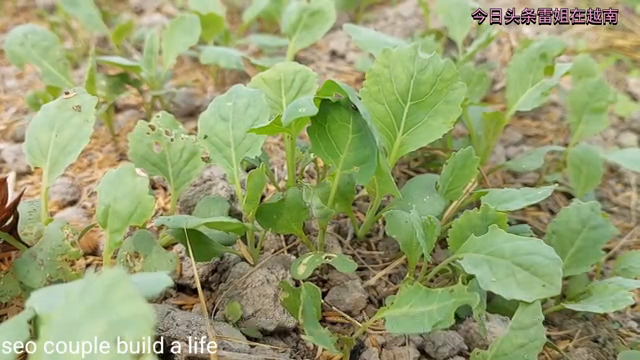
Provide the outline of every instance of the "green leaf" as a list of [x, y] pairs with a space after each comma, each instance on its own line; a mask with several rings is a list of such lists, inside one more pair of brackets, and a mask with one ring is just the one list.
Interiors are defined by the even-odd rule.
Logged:
[[288, 282], [283, 280], [280, 285], [283, 291], [281, 297], [280, 297], [282, 304], [289, 313], [297, 319], [299, 319], [299, 314], [301, 302], [300, 294], [301, 294], [302, 287], [295, 287]]
[[174, 66], [179, 56], [188, 50], [192, 46], [197, 44], [201, 34], [200, 18], [194, 14], [183, 13], [170, 21], [162, 36], [162, 57], [164, 68], [168, 70]]
[[470, 106], [468, 112], [476, 134], [476, 142], [474, 145], [476, 152], [481, 158], [481, 164], [486, 164], [490, 157], [503, 132], [504, 127], [509, 122], [502, 111], [491, 111], [490, 107]]
[[305, 334], [301, 336], [303, 339], [326, 349], [331, 353], [336, 354], [342, 354], [336, 347], [337, 338], [327, 329], [322, 327], [319, 321], [321, 317], [322, 303], [322, 294], [320, 289], [312, 283], [305, 282], [301, 284], [300, 295], [300, 303], [298, 319], [304, 330]]
[[386, 158], [385, 159], [379, 151], [376, 170], [370, 182], [366, 185], [366, 189], [369, 196], [373, 197], [389, 195], [396, 196], [400, 196], [400, 192], [397, 187], [395, 180], [392, 175], [391, 170]]
[[409, 212], [415, 209], [420, 216], [424, 217], [430, 215], [437, 217], [441, 215], [448, 203], [449, 202], [436, 191], [436, 186], [439, 176], [435, 174], [421, 174], [410, 179], [403, 187], [400, 192], [402, 197], [394, 199], [389, 208]]
[[361, 94], [364, 103], [371, 113], [373, 122], [381, 136], [381, 140], [389, 155], [389, 163], [393, 167], [400, 157], [438, 139], [451, 129], [461, 112], [461, 105], [466, 92], [466, 87], [459, 79], [455, 65], [449, 60], [444, 60], [437, 54], [426, 55], [420, 52], [418, 42], [410, 45], [399, 46], [393, 50], [385, 48], [367, 73]]
[[479, 208], [465, 211], [453, 222], [449, 231], [447, 240], [450, 250], [454, 252], [458, 250], [467, 240], [471, 235], [480, 236], [486, 234], [490, 226], [496, 224], [501, 230], [507, 230], [508, 226], [508, 218], [507, 214], [499, 212], [488, 205], [484, 204]]
[[140, 63], [142, 71], [142, 75], [146, 82], [152, 85], [156, 85], [157, 79], [160, 76], [158, 66], [158, 60], [160, 53], [160, 38], [157, 31], [152, 30], [146, 35], [141, 62]]
[[640, 351], [634, 350], [627, 350], [620, 352], [617, 358], [617, 360], [636, 360], [640, 359]]
[[436, 9], [447, 28], [447, 34], [457, 45], [460, 50], [462, 49], [464, 40], [470, 32], [474, 21], [469, 14], [472, 10], [472, 6], [469, 0], [439, 0], [437, 3]]
[[507, 88], [506, 93], [508, 113], [506, 117], [510, 118], [516, 111], [529, 111], [543, 104], [547, 99], [552, 88], [557, 84], [559, 80], [570, 68], [570, 64], [560, 64], [554, 65], [554, 60], [566, 50], [566, 44], [559, 37], [547, 37], [520, 49], [512, 58], [507, 69]]
[[[266, 96], [267, 101], [270, 109], [270, 116], [273, 118], [284, 113], [296, 100], [315, 95], [318, 85], [318, 75], [309, 68], [295, 62], [282, 62], [263, 72], [253, 77], [247, 87], [262, 90]], [[283, 118], [283, 126], [288, 126], [295, 118], [288, 116], [286, 122]]]
[[529, 151], [515, 158], [504, 163], [506, 168], [512, 171], [521, 173], [534, 171], [542, 167], [545, 161], [545, 157], [549, 152], [554, 151], [561, 152], [566, 150], [564, 147], [555, 145], [547, 145]]
[[434, 247], [440, 230], [439, 225], [439, 221], [434, 217], [430, 215], [423, 218], [414, 210], [409, 212], [400, 210], [391, 210], [384, 214], [386, 222], [385, 229], [386, 233], [397, 241], [403, 253], [407, 256], [409, 272], [413, 273], [417, 264], [424, 255], [424, 259], [429, 259], [430, 254]]
[[[200, 218], [209, 218], [226, 217], [229, 215], [230, 205], [226, 198], [218, 195], [213, 196], [207, 195], [198, 202], [192, 214], [194, 216]], [[193, 228], [205, 234], [206, 236], [223, 245], [229, 246], [235, 244], [239, 235], [236, 233], [230, 233], [210, 228], [204, 225]], [[230, 225], [235, 226], [239, 224], [233, 220], [230, 221], [234, 224], [224, 224], [227, 227]], [[241, 235], [245, 230], [238, 226]], [[218, 224], [219, 227], [223, 224]]]
[[620, 276], [627, 278], [635, 278], [640, 277], [640, 250], [636, 250], [632, 251], [628, 251], [618, 256], [614, 264], [614, 273]]
[[83, 26], [98, 34], [109, 34], [109, 30], [102, 18], [102, 15], [99, 8], [98, 8], [93, 0], [61, 0], [57, 3], [67, 12], [78, 19]]
[[45, 188], [51, 185], [56, 178], [60, 176], [69, 165], [75, 161], [89, 141], [94, 128], [96, 108], [98, 98], [90, 95], [82, 88], [76, 88], [68, 91], [69, 95], [65, 95], [43, 106], [30, 122], [25, 137], [24, 149], [28, 163], [33, 167], [43, 168], [43, 184]]
[[480, 191], [488, 191], [481, 199], [482, 204], [487, 204], [500, 211], [513, 211], [525, 208], [529, 206], [537, 203], [549, 197], [557, 186], [556, 184], [548, 186], [536, 188], [525, 187], [519, 188], [489, 189], [484, 189]]
[[599, 261], [604, 254], [601, 247], [618, 234], [618, 230], [601, 210], [601, 206], [597, 201], [583, 202], [575, 199], [569, 206], [562, 208], [558, 214], [548, 226], [547, 233], [544, 240], [555, 249], [556, 253], [562, 258], [564, 265], [564, 276], [576, 275], [590, 271], [592, 265]]
[[407, 44], [404, 40], [376, 31], [376, 30], [350, 23], [345, 23], [342, 27], [343, 31], [347, 33], [351, 38], [355, 45], [361, 49], [370, 53], [375, 57], [379, 56], [383, 49], [388, 48], [392, 49], [398, 46]]
[[613, 113], [623, 118], [629, 118], [635, 113], [640, 110], [640, 104], [624, 93], [619, 91], [615, 92], [616, 100], [613, 109]]
[[307, 130], [311, 143], [312, 151], [328, 164], [333, 165], [335, 174], [338, 178], [343, 174], [353, 174], [357, 184], [363, 185], [368, 183], [376, 170], [377, 160], [376, 142], [366, 122], [357, 110], [352, 109], [348, 100], [334, 102], [326, 100], [321, 102], [318, 114], [311, 118], [311, 125]]
[[117, 259], [117, 263], [126, 268], [132, 272], [152, 272], [161, 271], [172, 272], [176, 271], [179, 261], [177, 253], [173, 252], [167, 251], [158, 244], [152, 233], [147, 230], [138, 230], [124, 241], [118, 253]]
[[460, 263], [466, 272], [475, 276], [482, 288], [497, 294], [508, 300], [514, 299], [529, 302], [555, 296], [560, 294], [562, 285], [562, 261], [552, 248], [537, 238], [519, 236], [507, 233], [496, 225], [491, 225], [487, 233], [480, 236], [473, 235], [455, 252], [455, 256], [461, 257]]
[[479, 103], [486, 95], [491, 85], [491, 79], [488, 71], [483, 68], [477, 67], [470, 63], [468, 63], [458, 68], [461, 81], [464, 82], [467, 88], [467, 92], [466, 96], [471, 103]]
[[189, 185], [198, 177], [205, 165], [201, 158], [203, 154], [201, 149], [194, 136], [188, 135], [179, 122], [169, 113], [163, 111], [153, 116], [150, 122], [139, 120], [135, 128], [128, 136], [129, 144], [128, 156], [135, 165], [143, 169], [151, 176], [162, 176], [167, 180], [171, 192], [172, 200], [177, 201]]
[[637, 172], [640, 172], [640, 148], [624, 148], [626, 149], [617, 150], [605, 155], [605, 159], [610, 162], [612, 162], [627, 169]]
[[299, 280], [303, 280], [309, 277], [315, 269], [324, 264], [329, 264], [342, 273], [353, 273], [358, 268], [358, 264], [354, 261], [349, 256], [341, 254], [335, 254], [320, 252], [310, 252], [298, 257], [293, 263], [291, 267], [291, 273], [294, 279]]
[[154, 213], [155, 199], [150, 193], [148, 178], [140, 176], [132, 163], [125, 163], [117, 168], [109, 170], [103, 177], [96, 189], [98, 197], [98, 205], [96, 215], [97, 223], [107, 232], [107, 249], [115, 250], [120, 245], [129, 226], [141, 226], [147, 222]]
[[224, 69], [232, 69], [244, 71], [245, 70], [244, 59], [244, 53], [233, 48], [218, 46], [202, 46], [199, 59], [200, 63], [207, 65], [216, 65]]
[[[331, 28], [335, 22], [337, 17], [334, 0], [315, 0], [311, 2], [301, 1], [292, 1], [286, 6], [280, 23], [282, 32], [289, 38], [289, 53], [294, 54], [320, 40]], [[288, 59], [292, 60], [292, 56]]]
[[252, 0], [250, 5], [243, 11], [242, 16], [242, 20], [244, 24], [249, 24], [254, 20], [264, 11], [269, 7], [270, 0]]
[[545, 328], [543, 324], [544, 316], [543, 317], [541, 306], [539, 300], [530, 304], [521, 302], [518, 307], [505, 333], [493, 342], [487, 350], [475, 349], [472, 354], [471, 360], [495, 360], [518, 359], [536, 359], [541, 352], [547, 340]]
[[56, 34], [45, 28], [32, 24], [23, 24], [15, 27], [8, 33], [4, 42], [4, 50], [10, 62], [23, 70], [25, 64], [33, 64], [38, 68], [45, 84], [61, 88], [73, 87], [74, 83], [72, 79], [70, 64], [66, 57], [63, 46]]
[[[106, 269], [99, 274], [90, 273], [82, 280], [78, 282], [76, 291], [70, 291], [64, 294], [64, 301], [60, 302], [53, 311], [43, 316], [39, 316], [37, 348], [42, 349], [48, 340], [54, 343], [63, 342], [69, 344], [91, 342], [96, 338], [101, 339], [115, 339], [119, 337], [122, 341], [134, 342], [154, 335], [155, 319], [155, 310], [136, 290], [129, 277], [123, 269]], [[43, 351], [38, 351], [30, 357], [37, 360], [48, 359], [56, 360], [69, 359], [69, 353], [56, 353], [48, 354]], [[85, 321], [90, 317], [93, 321]]]
[[581, 198], [598, 187], [603, 179], [604, 173], [604, 161], [600, 155], [600, 151], [595, 146], [585, 143], [581, 143], [569, 151], [567, 159], [567, 166], [569, 181], [575, 192], [576, 197]]
[[129, 20], [118, 24], [115, 26], [111, 33], [111, 40], [115, 46], [120, 47], [124, 44], [125, 40], [130, 37], [133, 33], [135, 29], [135, 24], [134, 20]]
[[599, 77], [600, 72], [598, 63], [588, 54], [583, 53], [578, 55], [573, 59], [573, 63], [571, 69], [572, 81], [576, 82], [586, 79], [594, 78]]
[[212, 229], [232, 233], [239, 235], [243, 235], [245, 231], [246, 227], [242, 222], [234, 218], [227, 216], [217, 216], [204, 218], [200, 218], [195, 216], [180, 214], [181, 215], [163, 216], [158, 217], [153, 223], [157, 226], [165, 226], [172, 229], [196, 229], [202, 226]]
[[[351, 174], [344, 174], [338, 180], [336, 194], [331, 209], [339, 213], [347, 213], [352, 211], [352, 207], [356, 194], [356, 186], [354, 178]], [[328, 205], [332, 186], [336, 178], [335, 174], [331, 174], [328, 179], [317, 186], [316, 189], [318, 195], [324, 204]]]
[[629, 306], [635, 304], [635, 297], [632, 291], [640, 287], [640, 281], [628, 279], [624, 282], [618, 281], [623, 278], [611, 278], [591, 283], [586, 289], [583, 296], [575, 302], [568, 302], [561, 304], [566, 308], [576, 311], [583, 311], [601, 314], [610, 313], [624, 309]]
[[[31, 321], [36, 315], [35, 311], [31, 308], [26, 308], [25, 310], [0, 324], [0, 339], [3, 339], [3, 344], [11, 344], [10, 346], [19, 342], [26, 343], [31, 337]], [[7, 352], [5, 347], [2, 353], [0, 351], [0, 360], [15, 360], [18, 356], [18, 354]]]
[[257, 168], [249, 172], [247, 179], [247, 190], [242, 207], [244, 212], [249, 219], [254, 218], [263, 194], [266, 187], [268, 178], [266, 174], [266, 167], [264, 163]]
[[[273, 48], [279, 48], [284, 47], [288, 45], [288, 39], [283, 37], [271, 34], [263, 33], [251, 33], [244, 38], [238, 40], [237, 44], [253, 44], [259, 48], [269, 50], [273, 50]], [[264, 0], [256, 0], [259, 1], [266, 1]]]
[[55, 220], [46, 226], [42, 239], [35, 245], [24, 252], [13, 264], [13, 272], [17, 280], [26, 286], [31, 289], [38, 289], [48, 284], [73, 280], [81, 276], [79, 269], [75, 269], [71, 266], [74, 262], [82, 257], [82, 251], [75, 246], [75, 238], [70, 226], [59, 220]]
[[303, 226], [305, 221], [309, 219], [309, 210], [303, 199], [302, 192], [296, 187], [288, 189], [282, 196], [275, 195], [270, 201], [263, 203], [259, 206], [256, 214], [256, 218], [258, 222], [263, 228], [271, 230], [279, 234], [293, 234], [298, 235], [303, 234]]
[[576, 144], [587, 138], [597, 134], [608, 127], [609, 108], [614, 102], [612, 96], [612, 90], [604, 78], [599, 77], [577, 81], [569, 92], [567, 103], [568, 119], [572, 134], [571, 143]]
[[478, 28], [478, 32], [477, 36], [469, 46], [467, 46], [464, 55], [460, 58], [459, 63], [464, 63], [474, 58], [477, 53], [485, 49], [498, 37], [501, 32], [495, 27], [491, 26], [481, 26]]
[[508, 232], [515, 235], [524, 236], [535, 237], [535, 234], [532, 229], [530, 225], [526, 224], [516, 224], [518, 225], [513, 225], [508, 227], [506, 230]]
[[30, 199], [32, 200], [21, 201], [18, 207], [19, 216], [18, 223], [18, 233], [22, 241], [29, 245], [35, 245], [42, 237], [44, 232], [45, 226], [42, 222], [40, 217], [42, 205], [40, 199]]
[[398, 335], [405, 334], [409, 335], [426, 333], [440, 329], [446, 329], [453, 325], [455, 312], [460, 306], [467, 305], [474, 307], [479, 301], [478, 294], [469, 292], [466, 286], [459, 284], [444, 288], [430, 289], [418, 283], [414, 283], [410, 285], [405, 284], [401, 286], [392, 303], [388, 306], [380, 309], [376, 317], [384, 317], [386, 330], [392, 334]]
[[227, 10], [223, 3], [219, 0], [189, 0], [188, 5], [189, 9], [198, 12], [202, 14], [206, 14], [213, 13], [223, 15], [225, 14]]
[[269, 124], [269, 114], [268, 105], [262, 92], [258, 90], [248, 88], [243, 85], [235, 85], [223, 95], [216, 97], [198, 119], [198, 139], [206, 147], [210, 154], [212, 162], [223, 167], [236, 186], [236, 192], [240, 192], [241, 163], [245, 157], [255, 157], [260, 155], [262, 145], [267, 137], [248, 132], [251, 129]]
[[208, 236], [200, 230], [193, 228], [172, 228], [169, 232], [170, 234], [188, 249], [188, 242], [192, 249], [194, 256], [194, 260], [197, 262], [209, 262], [214, 259], [220, 257], [226, 253], [232, 253], [239, 255], [233, 248], [223, 245], [214, 239]]
[[438, 180], [437, 187], [439, 193], [445, 198], [451, 201], [459, 199], [463, 194], [464, 188], [478, 175], [478, 167], [480, 163], [480, 158], [476, 156], [473, 147], [468, 146], [452, 154], [445, 164]]
[[[15, 276], [12, 269], [8, 269], [0, 271], [0, 303], [7, 303], [20, 295], [23, 291], [20, 285], [19, 281]], [[0, 330], [2, 327], [0, 324]], [[0, 355], [0, 359], [2, 358]]]
[[239, 321], [242, 317], [243, 313], [242, 305], [239, 302], [235, 301], [231, 301], [226, 305], [225, 310], [225, 316], [227, 320], [234, 324]]
[[98, 96], [98, 81], [97, 66], [95, 58], [95, 50], [92, 46], [90, 53], [89, 59], [88, 61], [89, 63], [86, 75], [85, 76], [85, 87], [88, 93], [94, 96]]
[[97, 62], [118, 67], [123, 69], [123, 70], [135, 73], [141, 73], [142, 69], [140, 62], [118, 56], [112, 55], [110, 56], [97, 56], [96, 59]]

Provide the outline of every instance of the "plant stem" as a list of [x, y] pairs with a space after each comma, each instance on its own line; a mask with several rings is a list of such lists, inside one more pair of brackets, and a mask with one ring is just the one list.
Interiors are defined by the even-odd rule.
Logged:
[[264, 242], [268, 233], [268, 230], [264, 230], [261, 235], [260, 239], [256, 248], [257, 255], [259, 256], [259, 254], [262, 248], [263, 248]]
[[299, 234], [297, 234], [302, 242], [313, 252], [317, 251], [316, 247], [313, 244], [307, 236], [302, 230]]
[[557, 304], [543, 311], [543, 315], [545, 315], [545, 316], [551, 313], [564, 309], [564, 305], [562, 304]]
[[18, 241], [12, 236], [7, 233], [3, 232], [0, 232], [0, 239], [8, 243], [14, 247], [22, 252], [23, 252], [29, 249], [19, 241]]
[[173, 187], [170, 191], [171, 196], [170, 203], [169, 215], [174, 215], [176, 212], [177, 205], [178, 201], [178, 197], [175, 189]]
[[117, 135], [116, 131], [114, 118], [115, 114], [115, 109], [113, 105], [108, 105], [104, 115], [104, 122], [111, 136], [115, 139]]
[[41, 221], [44, 225], [49, 218], [48, 206], [49, 188], [46, 178], [48, 177], [48, 173], [45, 169], [42, 176], [41, 187], [42, 190], [41, 195]]
[[335, 199], [339, 185], [339, 182], [341, 174], [341, 169], [338, 169], [332, 182], [329, 196], [327, 206], [331, 209], [333, 209], [333, 204], [334, 206]]
[[373, 203], [371, 203], [367, 211], [364, 222], [360, 228], [357, 233], [357, 237], [361, 239], [371, 230], [371, 228], [378, 218], [377, 216], [377, 212], [379, 208], [383, 198], [380, 191], [378, 191], [374, 199]]
[[295, 149], [295, 137], [287, 133], [285, 137], [286, 165], [287, 163], [287, 184], [286, 189], [291, 188], [296, 186], [296, 174]]
[[286, 56], [286, 61], [294, 61], [295, 59], [294, 43], [295, 42], [291, 41], [288, 46]]
[[319, 231], [317, 240], [318, 244], [318, 249], [320, 252], [324, 252], [325, 250], [325, 244], [326, 230], [326, 226], [322, 226]]
[[114, 249], [112, 249], [113, 245], [113, 240], [111, 236], [107, 235], [107, 240], [105, 246], [103, 250], [102, 259], [103, 267], [107, 267], [105, 268], [111, 267], [112, 263], [112, 259], [114, 251]]
[[422, 283], [424, 281], [425, 283], [429, 281], [442, 269], [447, 266], [452, 262], [458, 259], [458, 256], [454, 255], [446, 259], [441, 263], [435, 267], [428, 273], [425, 275], [424, 279], [420, 278], [419, 277], [418, 282]]

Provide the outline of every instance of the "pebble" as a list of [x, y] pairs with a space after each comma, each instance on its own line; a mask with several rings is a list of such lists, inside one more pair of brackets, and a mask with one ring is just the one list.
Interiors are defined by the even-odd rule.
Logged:
[[54, 181], [54, 182], [50, 188], [50, 200], [51, 204], [62, 209], [63, 208], [74, 205], [79, 202], [82, 196], [82, 189], [74, 177], [63, 175]]
[[624, 131], [620, 133], [617, 137], [616, 141], [619, 146], [623, 148], [636, 147], [638, 146], [639, 142], [639, 135], [632, 131], [627, 130], [629, 131]]
[[345, 312], [354, 315], [356, 315], [367, 306], [368, 295], [359, 279], [349, 281], [333, 287], [330, 289], [325, 298], [326, 302]]

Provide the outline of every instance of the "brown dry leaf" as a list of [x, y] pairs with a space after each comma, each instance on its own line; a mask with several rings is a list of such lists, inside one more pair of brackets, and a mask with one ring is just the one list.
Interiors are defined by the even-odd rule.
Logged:
[[[19, 219], [18, 206], [24, 193], [24, 190], [20, 192], [16, 198], [9, 202], [9, 192], [8, 177], [6, 176], [0, 179], [0, 231], [8, 234], [24, 245], [28, 247], [28, 245], [21, 241], [18, 232], [18, 221]], [[3, 241], [0, 245], [0, 253], [18, 250], [15, 247]]]

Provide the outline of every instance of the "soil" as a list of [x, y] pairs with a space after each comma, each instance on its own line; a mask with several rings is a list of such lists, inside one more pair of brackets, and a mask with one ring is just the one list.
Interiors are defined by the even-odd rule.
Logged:
[[[220, 359], [332, 359], [303, 340], [296, 322], [280, 304], [278, 283], [292, 280], [287, 269], [299, 250], [293, 237], [271, 236], [267, 239], [262, 264], [254, 269], [234, 255], [228, 255], [206, 264], [198, 264], [198, 271], [207, 299], [207, 313], [212, 315], [216, 332], [221, 338]], [[377, 225], [365, 241], [355, 241], [348, 219], [340, 219], [333, 222], [327, 241], [332, 250], [350, 255], [361, 265], [355, 274], [345, 275], [324, 267], [310, 279], [322, 288], [325, 301], [323, 323], [337, 333], [351, 333], [350, 317], [360, 322], [373, 315], [387, 296], [395, 293], [406, 272], [404, 264], [380, 273], [401, 257], [397, 243]], [[126, 161], [127, 135], [144, 113], [138, 98], [128, 97], [117, 102], [117, 136], [113, 140], [104, 126], [99, 122], [89, 145], [80, 157], [51, 188], [53, 212], [80, 228], [93, 222], [96, 204], [95, 188], [104, 173]], [[497, 109], [504, 109], [505, 69], [517, 45], [524, 39], [548, 34], [561, 35], [573, 46], [587, 45], [594, 55], [608, 60], [612, 54], [622, 54], [631, 60], [640, 61], [640, 19], [630, 8], [603, 1], [597, 6], [620, 8], [620, 25], [610, 28], [590, 26], [504, 26], [498, 39], [475, 60], [493, 65], [493, 87], [486, 101]], [[539, 359], [613, 360], [620, 349], [640, 342], [640, 313], [637, 305], [623, 312], [601, 316], [561, 312], [548, 317], [545, 323], [550, 341]], [[466, 360], [474, 347], [485, 348], [490, 341], [505, 331], [509, 319], [493, 314], [488, 320], [488, 339], [482, 336], [472, 318], [462, 321], [450, 330], [418, 336], [392, 337], [374, 328], [357, 343], [350, 360], [428, 359], [433, 360]], [[26, 92], [43, 88], [36, 69], [28, 66], [22, 71], [9, 63], [4, 52], [0, 52], [0, 170], [15, 177], [14, 192], [26, 189], [24, 199], [37, 198], [41, 172], [29, 168], [21, 148], [26, 126], [32, 115], [25, 102]], [[516, 116], [508, 126], [492, 157], [493, 165], [512, 158], [531, 148], [553, 144], [565, 145], [568, 139], [563, 92], [572, 85], [564, 82], [546, 105], [536, 110]], [[179, 89], [169, 102], [172, 111], [189, 130], [195, 131], [197, 116], [212, 99], [236, 83], [246, 83], [250, 76], [225, 70], [215, 82], [209, 69], [184, 56], [178, 63], [172, 85]], [[156, 307], [159, 317], [158, 334], [172, 340], [187, 341], [187, 336], [206, 335], [206, 322], [195, 289], [194, 272], [180, 244], [173, 248], [181, 257], [181, 271], [175, 278], [177, 286]], [[621, 232], [605, 249], [619, 252], [640, 247], [638, 225], [638, 180], [635, 174], [610, 167], [596, 196]], [[342, 14], [334, 29], [318, 43], [300, 53], [295, 60], [314, 69], [322, 79], [338, 79], [360, 89], [365, 76], [357, 67], [362, 54], [341, 29], [343, 23], [353, 21]], [[364, 25], [394, 36], [409, 38], [427, 27], [419, 0], [385, 1], [369, 9], [364, 19]], [[19, 1], [3, 1], [0, 5], [0, 44], [12, 27], [30, 22], [46, 25], [44, 20], [54, 1]], [[610, 114], [611, 128], [589, 140], [607, 148], [637, 146], [640, 133], [640, 110], [626, 118]], [[219, 194], [234, 202], [233, 188], [219, 169], [210, 167], [179, 202], [181, 212], [190, 213], [199, 199], [207, 194]], [[159, 26], [178, 11], [166, 1], [119, 0], [110, 2], [114, 11], [130, 13], [141, 24]], [[514, 223], [528, 223], [539, 236], [562, 206], [566, 206], [572, 198], [568, 193], [557, 192], [540, 204], [513, 214]], [[640, 79], [624, 61], [618, 61], [607, 70], [607, 77], [618, 90], [640, 102]], [[531, 186], [540, 180], [535, 176], [496, 171], [486, 179], [491, 187]], [[285, 176], [284, 145], [278, 137], [271, 137], [265, 146], [280, 181]], [[411, 177], [428, 171], [417, 156], [399, 164], [394, 174], [400, 186]], [[161, 181], [154, 181], [157, 215], [168, 210], [170, 197]], [[225, 323], [224, 308], [229, 301], [242, 302], [243, 312], [240, 322], [233, 324]], [[102, 242], [101, 231], [94, 229], [85, 236], [82, 246], [87, 253], [96, 253]], [[0, 321], [21, 311], [21, 300], [0, 305]], [[524, 1], [486, 0], [482, 7], [526, 7]], [[361, 220], [367, 207], [365, 199], [357, 198], [356, 209]], [[0, 259], [0, 269], [10, 266], [14, 254], [4, 254]], [[562, 7], [585, 7], [576, 1], [562, 1]], [[83, 262], [98, 262], [97, 258], [87, 254]], [[82, 79], [84, 68], [75, 70], [76, 79]], [[432, 19], [431, 27], [441, 27], [439, 19]], [[571, 50], [561, 60], [570, 60], [575, 51]], [[311, 237], [315, 237], [313, 225], [309, 224]], [[266, 196], [271, 195], [276, 189], [269, 187]]]

